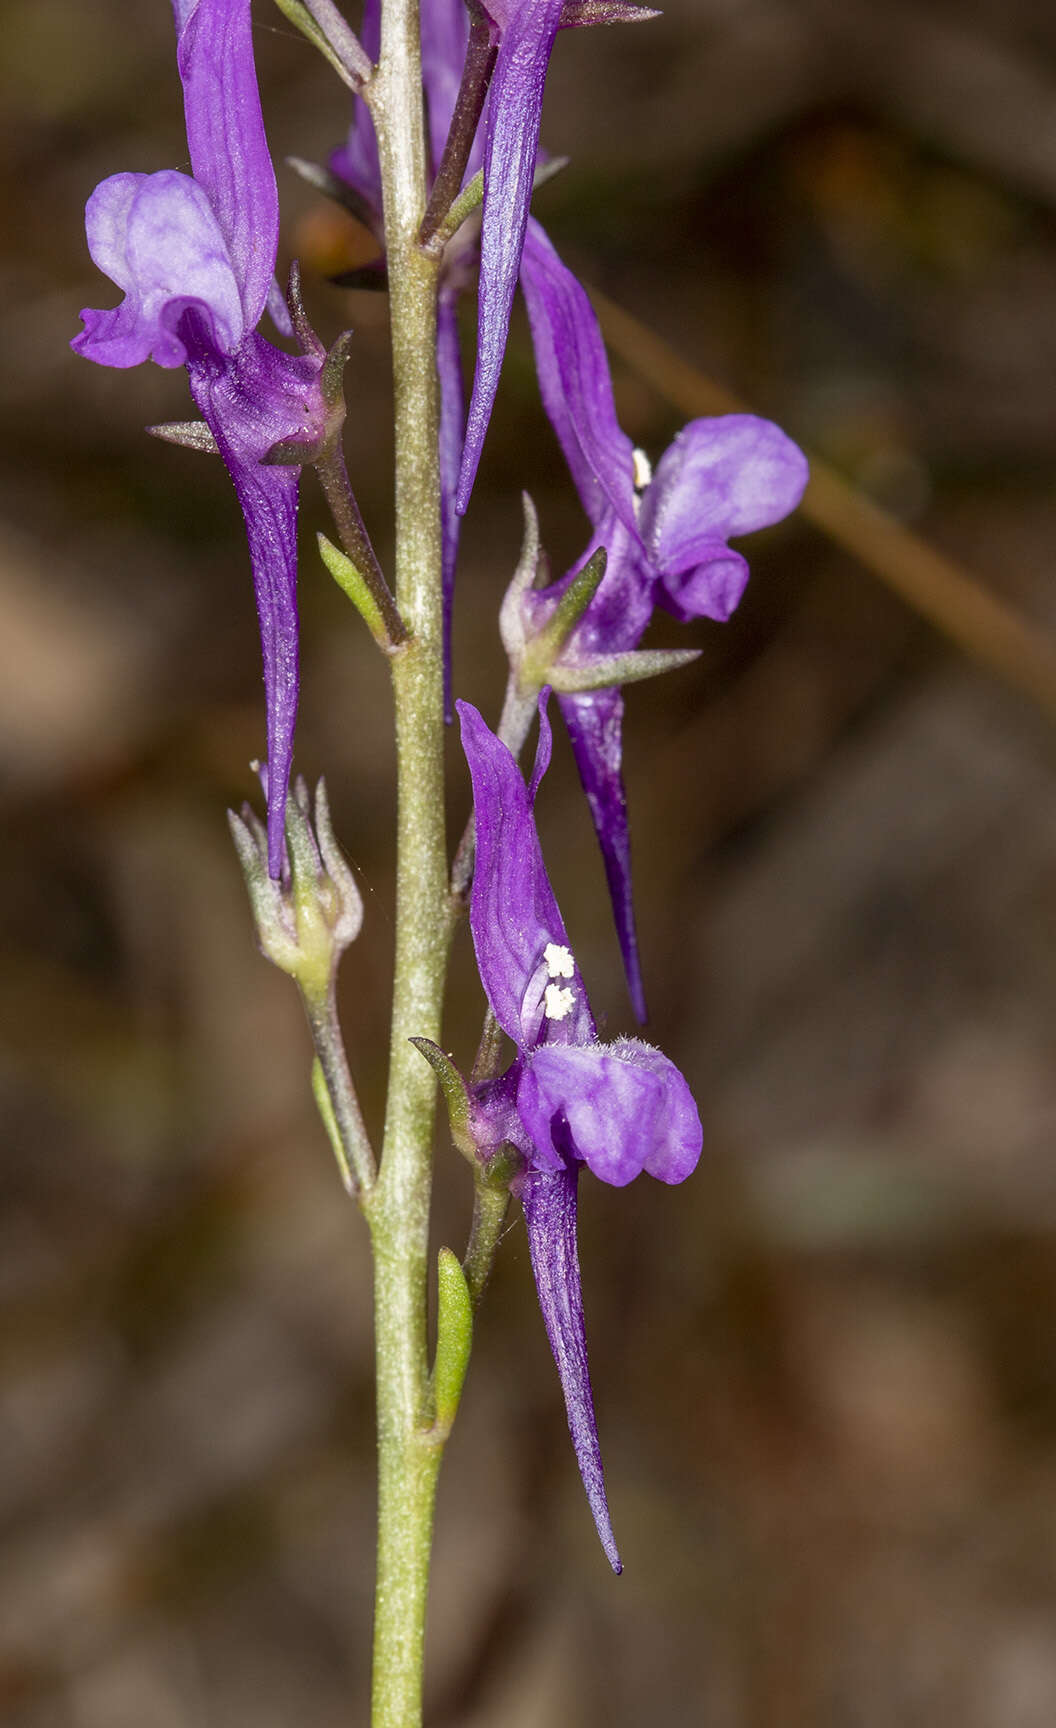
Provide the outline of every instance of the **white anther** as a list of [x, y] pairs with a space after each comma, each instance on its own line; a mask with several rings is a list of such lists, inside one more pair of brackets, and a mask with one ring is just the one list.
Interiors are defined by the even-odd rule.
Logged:
[[552, 979], [561, 978], [571, 979], [574, 975], [574, 960], [568, 946], [551, 943], [546, 944], [543, 956], [548, 976]]
[[653, 471], [649, 458], [643, 450], [636, 447], [633, 451], [633, 482], [635, 491], [640, 493], [648, 487], [652, 480]]
[[552, 983], [546, 987], [544, 998], [544, 1013], [546, 1018], [555, 1021], [561, 1021], [572, 1011], [574, 1004], [574, 994], [570, 988]]

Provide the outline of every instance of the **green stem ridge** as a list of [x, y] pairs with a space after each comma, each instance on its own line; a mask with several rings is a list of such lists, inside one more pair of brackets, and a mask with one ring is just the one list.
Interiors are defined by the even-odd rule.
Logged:
[[326, 990], [317, 994], [301, 991], [312, 1035], [318, 1068], [325, 1090], [325, 1099], [330, 1108], [327, 1114], [313, 1074], [313, 1091], [340, 1165], [346, 1188], [366, 1203], [375, 1183], [375, 1163], [373, 1151], [350, 1073], [337, 1014], [335, 989], [332, 978]]
[[432, 1416], [426, 1333], [427, 1244], [436, 1081], [410, 1040], [414, 1035], [438, 1041], [448, 940], [446, 851], [444, 827], [442, 630], [436, 350], [436, 265], [416, 244], [425, 205], [425, 159], [417, 0], [383, 0], [381, 59], [367, 92], [378, 136], [389, 276], [395, 419], [396, 605], [410, 637], [390, 662], [394, 694], [398, 791], [395, 956], [388, 1097], [380, 1174], [366, 1209], [374, 1246], [379, 1475], [378, 1560], [374, 1637], [373, 1728], [417, 1728], [421, 1721], [422, 1660], [435, 1485], [443, 1446], [430, 1431]]

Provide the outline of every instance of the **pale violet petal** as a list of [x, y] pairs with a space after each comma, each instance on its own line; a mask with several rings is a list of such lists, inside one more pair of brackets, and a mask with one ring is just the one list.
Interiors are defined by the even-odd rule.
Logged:
[[206, 194], [192, 179], [175, 171], [165, 170], [152, 175], [119, 174], [99, 184], [86, 206], [86, 232], [92, 259], [127, 296], [115, 310], [82, 312], [86, 330], [72, 343], [77, 352], [104, 364], [127, 368], [150, 358], [169, 368], [185, 363], [186, 347], [175, 329], [184, 309], [195, 304], [207, 314], [215, 345], [222, 353], [232, 352], [244, 333], [239, 286], [225, 242]]
[[801, 500], [808, 476], [806, 457], [776, 424], [747, 413], [691, 421], [664, 452], [642, 502], [640, 529], [657, 569], [685, 570], [692, 568], [715, 543], [774, 524], [791, 512]]
[[699, 1114], [685, 1079], [672, 1061], [655, 1048], [635, 1039], [621, 1039], [609, 1045], [544, 1045], [526, 1059], [518, 1086], [517, 1109], [535, 1151], [533, 1162], [548, 1169], [569, 1158], [586, 1163], [600, 1180], [622, 1187], [644, 1171], [667, 1183], [682, 1182], [694, 1169], [701, 1151], [702, 1131]]

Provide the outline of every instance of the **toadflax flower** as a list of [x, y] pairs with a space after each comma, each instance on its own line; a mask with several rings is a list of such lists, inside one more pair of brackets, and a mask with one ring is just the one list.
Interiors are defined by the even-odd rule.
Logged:
[[490, 1157], [504, 1144], [515, 1146], [524, 1163], [510, 1187], [524, 1208], [532, 1267], [544, 1322], [562, 1385], [572, 1440], [598, 1534], [613, 1569], [621, 1569], [608, 1511], [588, 1366], [576, 1239], [577, 1184], [581, 1164], [610, 1185], [624, 1186], [644, 1170], [667, 1184], [684, 1181], [698, 1162], [703, 1137], [699, 1115], [684, 1077], [663, 1053], [635, 1038], [600, 1044], [586, 994], [542, 857], [533, 811], [534, 796], [550, 759], [551, 737], [544, 697], [539, 704], [540, 737], [531, 785], [527, 788], [513, 757], [469, 703], [458, 703], [463, 743], [472, 778], [476, 829], [476, 860], [470, 915], [478, 969], [495, 1019], [516, 1045], [515, 1060], [502, 1076], [477, 1088], [471, 1108], [472, 1135], [481, 1156]]
[[[729, 538], [774, 524], [797, 506], [807, 481], [807, 460], [776, 424], [746, 413], [692, 421], [679, 433], [652, 472], [642, 452], [635, 450], [617, 420], [607, 359], [597, 320], [582, 286], [563, 263], [537, 221], [529, 221], [520, 274], [529, 316], [541, 393], [593, 531], [583, 562], [601, 545], [607, 550], [606, 575], [562, 652], [559, 665], [579, 674], [637, 646], [657, 604], [684, 621], [694, 618], [729, 619], [749, 578], [746, 560], [728, 545]], [[618, 687], [609, 686], [561, 694], [559, 699], [602, 852], [632, 1001], [640, 1020], [646, 1012], [634, 923], [626, 801], [621, 770], [623, 697]], [[576, 570], [548, 588], [523, 595], [526, 629], [541, 629]]]
[[485, 118], [484, 179], [476, 366], [457, 493], [457, 510], [463, 514], [468, 506], [498, 386], [527, 223], [538, 148], [545, 82], [557, 29], [644, 20], [658, 16], [653, 10], [620, 0], [480, 0], [498, 48]]
[[87, 203], [86, 232], [93, 261], [126, 295], [116, 309], [82, 311], [84, 329], [71, 343], [75, 351], [101, 364], [127, 369], [149, 359], [166, 368], [186, 367], [192, 395], [233, 480], [247, 529], [263, 652], [267, 708], [269, 870], [276, 879], [281, 873], [284, 812], [290, 773], [298, 692], [296, 581], [296, 522], [300, 469], [297, 465], [262, 465], [275, 445], [321, 446], [326, 434], [326, 408], [319, 382], [323, 354], [288, 355], [256, 330], [266, 307], [285, 334], [290, 329], [274, 279], [279, 220], [276, 182], [266, 140], [253, 58], [249, 0], [175, 0], [178, 57], [193, 178], [175, 171], [118, 174], [100, 183]]

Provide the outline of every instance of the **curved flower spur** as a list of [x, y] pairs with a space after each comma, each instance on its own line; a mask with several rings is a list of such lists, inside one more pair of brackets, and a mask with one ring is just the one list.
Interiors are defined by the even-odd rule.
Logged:
[[565, 1399], [569, 1427], [586, 1493], [604, 1551], [615, 1571], [622, 1570], [609, 1518], [588, 1365], [576, 1237], [577, 1187], [581, 1164], [611, 1185], [624, 1186], [644, 1170], [665, 1183], [680, 1183], [695, 1169], [703, 1141], [697, 1106], [681, 1073], [662, 1052], [633, 1037], [600, 1043], [586, 993], [543, 861], [533, 810], [536, 791], [550, 761], [551, 733], [544, 694], [539, 703], [539, 740], [531, 785], [526, 786], [514, 757], [469, 703], [458, 703], [463, 746], [472, 778], [477, 841], [470, 918], [478, 969], [494, 1018], [516, 1045], [516, 1057], [503, 1074], [472, 1089], [468, 1126], [479, 1157], [489, 1161], [504, 1145], [515, 1148], [522, 1162], [509, 1187], [523, 1206], [536, 1289]]
[[71, 343], [76, 352], [100, 364], [127, 369], [149, 359], [168, 369], [186, 365], [190, 388], [206, 426], [158, 429], [176, 441], [219, 451], [235, 486], [248, 536], [263, 653], [267, 708], [269, 870], [274, 878], [282, 872], [284, 818], [298, 699], [297, 516], [300, 464], [264, 464], [275, 445], [302, 445], [307, 461], [332, 431], [321, 375], [327, 357], [319, 344], [303, 355], [290, 355], [257, 333], [267, 307], [282, 334], [290, 334], [290, 320], [274, 279], [279, 227], [277, 187], [264, 129], [253, 58], [249, 0], [175, 0], [178, 57], [193, 178], [177, 171], [115, 174], [96, 187], [86, 207], [86, 232], [92, 259], [126, 294], [118, 308], [82, 311], [84, 329]]

